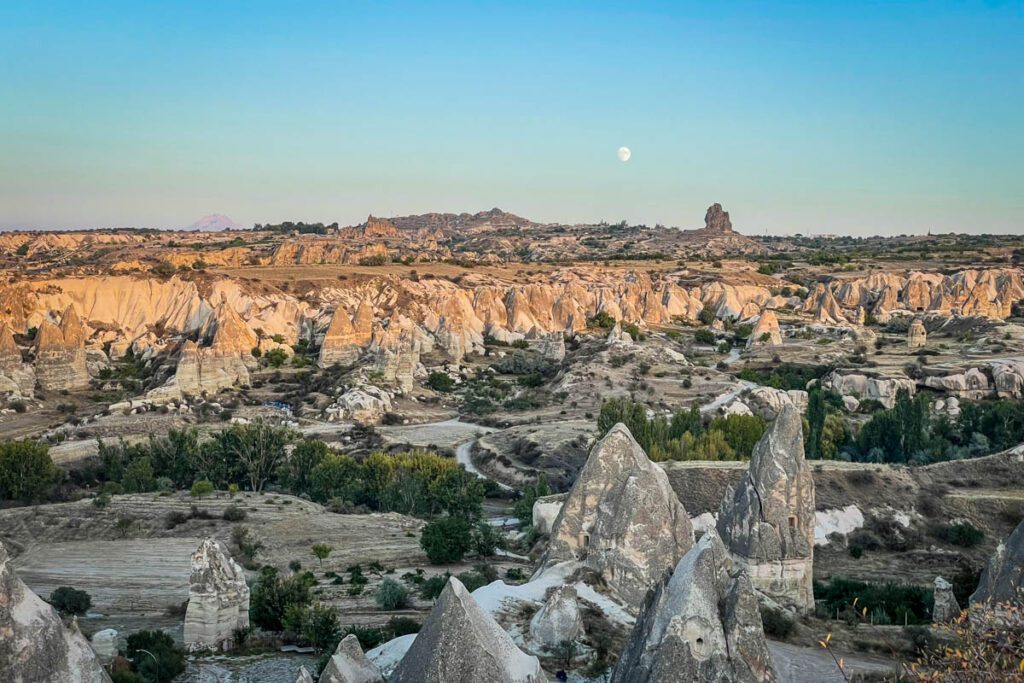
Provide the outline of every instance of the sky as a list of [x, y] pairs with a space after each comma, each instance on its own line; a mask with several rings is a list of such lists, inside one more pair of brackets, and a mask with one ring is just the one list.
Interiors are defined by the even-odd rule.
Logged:
[[[498, 207], [543, 222], [619, 221], [696, 228], [713, 201], [730, 211], [735, 229], [748, 234], [890, 234], [958, 231], [1024, 233], [1024, 2], [621, 2], [215, 2], [5, 2], [0, 3], [0, 229], [186, 226], [205, 214], [224, 213], [243, 225], [284, 221], [359, 223], [368, 215], [477, 211]], [[633, 150], [628, 163], [616, 159], [620, 145]]]

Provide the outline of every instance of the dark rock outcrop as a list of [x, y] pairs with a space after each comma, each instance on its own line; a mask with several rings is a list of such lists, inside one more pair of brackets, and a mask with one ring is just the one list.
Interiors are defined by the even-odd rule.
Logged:
[[982, 573], [978, 588], [970, 597], [970, 604], [990, 602], [998, 603], [1021, 599], [1024, 595], [1024, 522], [1021, 522], [1004, 542], [999, 544]]
[[720, 203], [715, 203], [708, 208], [705, 217], [705, 229], [709, 231], [718, 232], [733, 232], [731, 221], [728, 212], [724, 211]]

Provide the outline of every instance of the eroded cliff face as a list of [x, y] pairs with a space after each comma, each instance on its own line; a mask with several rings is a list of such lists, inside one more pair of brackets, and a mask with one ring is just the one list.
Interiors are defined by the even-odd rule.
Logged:
[[221, 543], [212, 539], [205, 539], [192, 556], [189, 596], [184, 625], [184, 640], [189, 651], [225, 651], [234, 648], [235, 631], [249, 627], [249, 591], [242, 569], [229, 555]]
[[0, 679], [6, 683], [35, 683], [41, 681], [52, 683], [109, 683], [110, 679], [100, 664], [88, 642], [75, 625], [65, 627], [56, 611], [28, 588], [16, 574], [10, 562], [6, 548], [0, 542]]
[[73, 305], [69, 305], [64, 311], [59, 326], [47, 321], [41, 323], [36, 338], [36, 358], [35, 362], [36, 376], [39, 385], [43, 390], [56, 391], [78, 389], [88, 386], [90, 377], [87, 369], [85, 345], [86, 333]]

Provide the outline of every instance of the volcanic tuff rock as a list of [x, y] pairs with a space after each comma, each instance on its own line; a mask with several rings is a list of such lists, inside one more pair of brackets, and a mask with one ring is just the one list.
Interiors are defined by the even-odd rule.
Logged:
[[14, 398], [25, 396], [32, 396], [36, 381], [35, 373], [31, 365], [22, 362], [22, 355], [14, 340], [11, 330], [6, 324], [0, 323], [0, 394], [6, 394]]
[[340, 306], [334, 310], [329, 326], [322, 343], [318, 362], [321, 367], [329, 367], [334, 364], [349, 365], [358, 359], [362, 345], [359, 341], [360, 336], [357, 332], [351, 321], [347, 310]]
[[978, 588], [970, 597], [970, 605], [989, 601], [1002, 602], [1021, 599], [1024, 595], [1024, 522], [1021, 522], [1004, 542], [999, 544], [981, 575]]
[[804, 412], [808, 404], [808, 392], [801, 390], [783, 390], [765, 386], [756, 386], [743, 395], [743, 400], [753, 413], [766, 420], [774, 420], [781, 411], [784, 406], [790, 404], [796, 407], [799, 412]]
[[372, 424], [378, 422], [384, 414], [390, 411], [392, 407], [391, 398], [385, 391], [371, 385], [351, 389], [338, 398], [334, 405], [326, 410], [331, 421], [337, 419], [354, 421], [363, 424]]
[[689, 683], [693, 681], [720, 681], [732, 683], [751, 683], [776, 680], [762, 625], [757, 601], [750, 580], [744, 571], [730, 576], [731, 560], [715, 530], [708, 530], [701, 539], [662, 580], [645, 604], [612, 677], [613, 683]]
[[300, 666], [300, 668], [295, 680], [294, 683], [314, 683], [314, 679], [308, 669], [304, 666]]
[[693, 544], [693, 531], [689, 516], [671, 488], [666, 473], [650, 460], [623, 424], [617, 424], [592, 450], [556, 519], [541, 569], [566, 561], [579, 561], [600, 574], [610, 588], [632, 609], [639, 609], [648, 590]]
[[108, 662], [118, 655], [118, 632], [114, 629], [105, 629], [95, 633], [90, 640], [90, 644], [97, 657], [104, 663]]
[[496, 683], [541, 683], [545, 678], [537, 659], [522, 652], [488, 613], [484, 612], [458, 579], [451, 577], [435, 604], [408, 651], [389, 679], [389, 683], [450, 683], [458, 681], [484, 681]]
[[747, 343], [748, 348], [761, 345], [774, 346], [782, 344], [782, 338], [778, 320], [774, 312], [766, 309], [762, 311], [756, 325], [748, 338]]
[[941, 577], [936, 577], [934, 581], [934, 596], [933, 619], [933, 623], [946, 623], [951, 621], [959, 615], [961, 611], [960, 607], [953, 592], [952, 584]]
[[383, 678], [377, 666], [367, 659], [361, 648], [357, 638], [354, 634], [349, 634], [339, 643], [335, 652], [329, 660], [317, 683], [383, 683]]
[[915, 318], [909, 327], [907, 336], [908, 350], [916, 350], [925, 346], [927, 339], [927, 332], [924, 324], [921, 319]]
[[0, 542], [0, 679], [6, 683], [109, 683], [110, 679], [100, 664], [88, 642], [75, 625], [66, 628], [55, 610], [29, 589], [16, 574], [10, 562], [6, 548]]
[[234, 648], [234, 631], [249, 627], [249, 591], [242, 568], [231, 558], [222, 544], [212, 539], [205, 539], [192, 556], [189, 596], [184, 625], [184, 640], [189, 651], [216, 650], [226, 651]]
[[583, 631], [583, 626], [575, 588], [564, 585], [551, 590], [544, 604], [530, 621], [529, 632], [532, 640], [549, 651], [557, 648], [562, 641], [574, 641], [579, 639]]
[[814, 609], [812, 575], [815, 515], [815, 494], [812, 474], [805, 461], [801, 414], [791, 405], [786, 405], [754, 448], [747, 475], [739, 485], [728, 490], [721, 505], [717, 525], [718, 533], [739, 565], [748, 571], [754, 587], [779, 603], [803, 611]]
[[705, 229], [710, 231], [721, 232], [732, 232], [733, 230], [728, 211], [725, 212], [720, 203], [713, 203], [707, 210], [705, 217]]
[[860, 400], [869, 399], [876, 400], [887, 408], [893, 408], [898, 391], [904, 388], [912, 397], [916, 391], [916, 382], [908, 378], [879, 378], [871, 377], [861, 374], [844, 374], [834, 371], [822, 379], [822, 388], [829, 389], [842, 396], [854, 396]]
[[77, 389], [88, 386], [89, 376], [86, 363], [85, 332], [82, 324], [73, 306], [68, 306], [65, 310], [59, 326], [46, 321], [40, 324], [36, 338], [36, 359], [35, 364], [37, 381], [42, 389], [55, 391]]

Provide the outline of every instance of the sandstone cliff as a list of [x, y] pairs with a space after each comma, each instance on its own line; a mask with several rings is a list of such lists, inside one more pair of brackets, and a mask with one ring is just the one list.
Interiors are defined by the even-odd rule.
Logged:
[[90, 378], [86, 364], [85, 333], [81, 322], [73, 306], [69, 306], [64, 310], [59, 327], [45, 320], [40, 326], [36, 338], [36, 352], [35, 367], [37, 380], [41, 389], [53, 391], [79, 389], [88, 386]]

